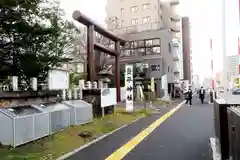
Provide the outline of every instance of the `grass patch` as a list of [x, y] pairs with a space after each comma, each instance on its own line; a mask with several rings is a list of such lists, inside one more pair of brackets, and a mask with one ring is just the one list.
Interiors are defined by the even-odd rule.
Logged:
[[[43, 138], [34, 142], [29, 143], [16, 148], [0, 148], [0, 160], [52, 160], [57, 158], [64, 154], [69, 152], [93, 140], [102, 135], [110, 132], [126, 124], [128, 124], [137, 119], [150, 115], [152, 111], [144, 109], [137, 110], [133, 113], [127, 113], [122, 109], [117, 109], [115, 113], [111, 115], [107, 115], [103, 118], [98, 118], [94, 119], [91, 123], [79, 126], [75, 126], [68, 128], [68, 129], [45, 138]], [[91, 133], [91, 137], [82, 138], [79, 135], [80, 132], [86, 131]]]
[[170, 101], [160, 100], [157, 100], [153, 101], [153, 104], [156, 105], [166, 105], [170, 104]]

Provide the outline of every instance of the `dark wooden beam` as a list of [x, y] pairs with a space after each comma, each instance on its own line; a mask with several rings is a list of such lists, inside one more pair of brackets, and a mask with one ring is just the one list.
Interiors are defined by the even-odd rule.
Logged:
[[104, 46], [98, 43], [95, 43], [94, 45], [94, 49], [95, 49], [108, 54], [112, 56], [118, 56], [118, 53], [114, 50], [107, 48]]
[[90, 26], [88, 26], [87, 31], [88, 31], [87, 38], [87, 80], [90, 81], [94, 81], [95, 73], [95, 69], [94, 56], [95, 58], [94, 51], [94, 26], [92, 25]]
[[118, 56], [115, 57], [115, 72], [116, 84], [117, 88], [116, 86], [117, 98], [117, 102], [120, 102], [121, 101], [121, 97], [120, 82], [120, 43], [118, 40], [115, 44], [115, 49], [118, 54], [119, 52]]
[[102, 27], [98, 24], [83, 14], [79, 11], [74, 11], [72, 15], [73, 19], [74, 19], [79, 22], [87, 26], [94, 25], [94, 27], [95, 31], [99, 33], [105, 37], [106, 37], [114, 41], [115, 42], [120, 41], [120, 43], [122, 46], [125, 45], [126, 41], [121, 37], [118, 36]]

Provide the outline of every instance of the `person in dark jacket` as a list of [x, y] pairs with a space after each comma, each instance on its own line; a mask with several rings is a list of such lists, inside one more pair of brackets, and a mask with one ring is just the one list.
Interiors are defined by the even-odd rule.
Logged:
[[189, 106], [193, 105], [192, 104], [192, 92], [191, 88], [189, 88], [186, 94], [187, 94], [186, 103], [187, 105], [188, 103], [189, 101]]
[[199, 91], [199, 100], [200, 98], [202, 105], [204, 103], [205, 95], [205, 90], [202, 86], [201, 89]]

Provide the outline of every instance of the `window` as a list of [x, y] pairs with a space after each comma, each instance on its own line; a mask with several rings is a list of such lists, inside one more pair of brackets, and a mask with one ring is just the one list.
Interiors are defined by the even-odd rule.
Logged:
[[153, 44], [153, 40], [146, 40], [145, 43], [146, 43], [146, 47], [151, 47]]
[[124, 20], [122, 20], [120, 24], [121, 28], [124, 24]]
[[138, 9], [137, 6], [132, 6], [131, 9], [132, 12], [137, 12]]
[[151, 71], [160, 71], [160, 65], [151, 65]]
[[136, 18], [134, 19], [132, 19], [131, 22], [132, 25], [137, 25], [138, 23], [138, 19]]
[[126, 50], [125, 49], [124, 56], [130, 56], [131, 52], [130, 54], [130, 50]]
[[153, 39], [153, 45], [160, 45], [160, 39]]
[[124, 12], [124, 8], [121, 8], [121, 14], [125, 13]]
[[151, 9], [150, 8], [150, 3], [145, 3], [147, 4], [143, 4], [143, 10]]
[[143, 17], [142, 20], [143, 25], [144, 24], [150, 22], [150, 17], [149, 16], [147, 17]]
[[170, 72], [170, 68], [168, 64], [168, 72]]
[[160, 47], [153, 47], [153, 53], [156, 54], [160, 54], [161, 52]]
[[171, 53], [171, 45], [172, 44], [168, 43], [168, 48], [170, 55]]

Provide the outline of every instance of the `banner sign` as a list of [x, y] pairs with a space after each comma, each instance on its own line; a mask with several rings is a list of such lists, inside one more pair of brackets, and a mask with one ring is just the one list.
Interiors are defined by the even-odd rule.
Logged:
[[115, 105], [117, 104], [116, 95], [116, 88], [101, 88], [101, 107], [105, 107]]
[[133, 65], [126, 65], [125, 68], [125, 78], [126, 86], [125, 84], [126, 90], [126, 111], [128, 112], [132, 112], [133, 110]]
[[151, 88], [152, 92], [155, 92], [155, 84], [154, 77], [152, 77], [151, 80]]

